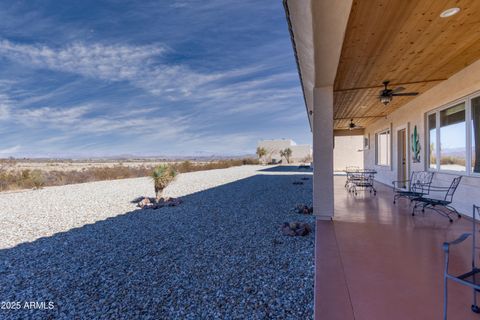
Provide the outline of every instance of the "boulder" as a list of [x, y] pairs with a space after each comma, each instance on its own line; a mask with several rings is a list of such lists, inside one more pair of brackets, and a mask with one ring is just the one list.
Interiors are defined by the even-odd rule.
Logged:
[[298, 222], [285, 222], [282, 227], [282, 233], [287, 236], [304, 236], [308, 235], [311, 231], [311, 229], [308, 223]]
[[143, 208], [152, 204], [152, 203], [149, 198], [145, 197], [143, 199], [138, 202], [138, 206], [141, 208]]

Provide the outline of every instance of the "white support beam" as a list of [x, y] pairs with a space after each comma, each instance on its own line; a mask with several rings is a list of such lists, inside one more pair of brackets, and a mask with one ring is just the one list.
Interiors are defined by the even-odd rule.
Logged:
[[334, 142], [333, 119], [333, 86], [326, 86], [314, 89], [313, 128], [313, 157], [314, 161], [313, 194], [313, 209], [317, 219], [328, 220], [332, 220], [334, 213], [334, 180], [333, 171], [334, 167], [333, 163], [334, 159], [333, 140]]

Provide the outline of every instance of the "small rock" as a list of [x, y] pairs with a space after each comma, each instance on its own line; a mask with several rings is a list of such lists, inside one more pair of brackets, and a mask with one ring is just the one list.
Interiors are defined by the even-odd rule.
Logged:
[[309, 206], [302, 204], [300, 204], [296, 206], [295, 210], [297, 213], [304, 214], [313, 214], [313, 207], [309, 207]]
[[146, 206], [150, 205], [151, 203], [150, 199], [146, 197], [145, 197], [140, 201], [139, 201], [138, 205], [140, 208], [144, 208]]
[[282, 228], [282, 232], [284, 235], [293, 236], [304, 236], [308, 235], [311, 231], [311, 230], [310, 226], [306, 223], [300, 222], [292, 222], [290, 223], [284, 223]]

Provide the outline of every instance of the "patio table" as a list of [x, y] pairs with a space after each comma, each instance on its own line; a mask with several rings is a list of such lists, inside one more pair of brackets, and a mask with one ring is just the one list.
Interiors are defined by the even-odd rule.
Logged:
[[374, 187], [374, 178], [377, 171], [373, 169], [357, 169], [359, 168], [351, 169], [347, 168], [345, 171], [347, 176], [347, 180], [345, 186], [348, 192], [353, 193], [357, 195], [359, 190], [369, 191], [371, 193], [373, 192], [376, 196], [376, 190]]

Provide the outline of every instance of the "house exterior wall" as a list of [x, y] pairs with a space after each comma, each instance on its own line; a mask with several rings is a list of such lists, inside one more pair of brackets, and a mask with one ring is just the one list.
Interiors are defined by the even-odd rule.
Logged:
[[[420, 139], [421, 151], [421, 158], [419, 163], [413, 163], [411, 152], [407, 153], [409, 172], [427, 170], [427, 162], [426, 117], [426, 113], [455, 101], [470, 94], [480, 91], [480, 59], [461, 71], [422, 94], [391, 114], [385, 119], [379, 120], [365, 130], [365, 134], [370, 137], [370, 149], [364, 152], [365, 168], [375, 168], [378, 172], [375, 179], [390, 186], [393, 180], [397, 180], [398, 173], [397, 146], [397, 129], [402, 128], [407, 128], [408, 140], [408, 149], [411, 150], [411, 135], [416, 125]], [[480, 177], [464, 176], [454, 198], [453, 206], [462, 213], [471, 216], [472, 204], [480, 205]], [[375, 133], [391, 127], [391, 166], [380, 166], [376, 165], [375, 153], [376, 149], [375, 140]], [[433, 185], [449, 185], [453, 177], [463, 173], [453, 173], [436, 172]], [[389, 108], [384, 106], [379, 103], [379, 108]]]
[[346, 169], [346, 167], [355, 167], [364, 168], [363, 142], [363, 136], [335, 136], [334, 153], [334, 171], [342, 171]]
[[[300, 163], [300, 162], [304, 162], [305, 159], [309, 157], [310, 159], [312, 156], [312, 147], [309, 145], [294, 145], [289, 147], [292, 151], [292, 155], [291, 162]], [[311, 162], [311, 161], [312, 160], [308, 161]]]
[[267, 153], [266, 157], [267, 161], [274, 161], [278, 162], [282, 160], [282, 158], [280, 155], [280, 151], [289, 148], [292, 150], [292, 153], [290, 161], [293, 162], [301, 162], [306, 157], [312, 155], [312, 147], [309, 145], [297, 145], [293, 140], [289, 139], [279, 139], [275, 140], [262, 140], [258, 142], [257, 147], [262, 147], [266, 149]]

